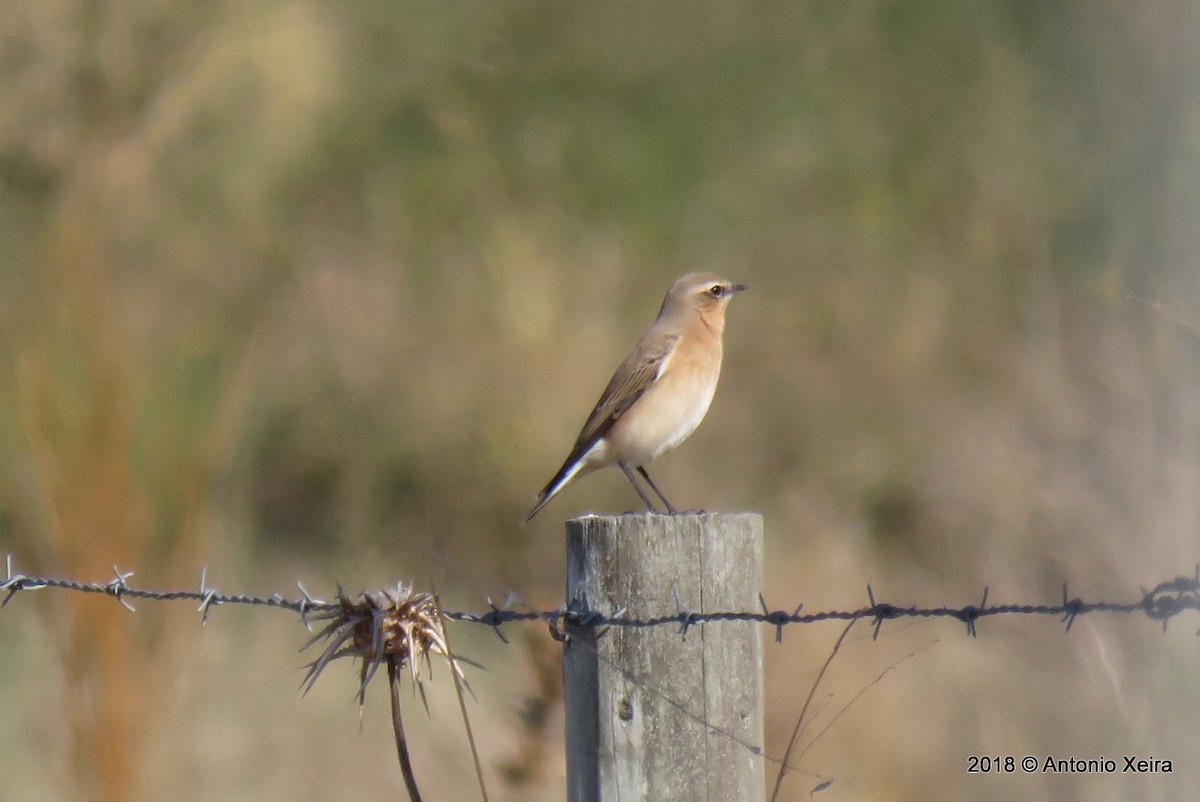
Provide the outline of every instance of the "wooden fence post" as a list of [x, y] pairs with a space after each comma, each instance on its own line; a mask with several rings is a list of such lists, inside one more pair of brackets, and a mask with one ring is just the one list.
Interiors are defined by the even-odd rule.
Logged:
[[[645, 627], [612, 626], [601, 638], [590, 625], [569, 626], [564, 658], [568, 800], [574, 802], [655, 801], [762, 802], [765, 793], [763, 758], [750, 750], [763, 744], [761, 625], [741, 620], [691, 625], [683, 635], [677, 623]], [[758, 611], [762, 572], [762, 516], [746, 514], [717, 514], [589, 516], [567, 521], [567, 600], [573, 610], [598, 612], [610, 616], [625, 606], [625, 618], [638, 619], [675, 616], [680, 612]]]

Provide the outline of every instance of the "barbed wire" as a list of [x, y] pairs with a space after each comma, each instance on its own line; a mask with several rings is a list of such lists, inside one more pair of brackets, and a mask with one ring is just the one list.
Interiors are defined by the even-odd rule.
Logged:
[[[7, 605], [17, 593], [48, 589], [106, 595], [134, 612], [130, 599], [157, 601], [194, 601], [205, 624], [213, 608], [224, 605], [244, 605], [275, 608], [297, 613], [307, 628], [320, 628], [303, 649], [320, 642], [325, 648], [307, 667], [301, 686], [307, 693], [330, 662], [343, 658], [360, 659], [359, 705], [365, 704], [365, 689], [380, 666], [387, 666], [397, 752], [410, 799], [419, 800], [400, 713], [399, 680], [403, 666], [424, 700], [425, 694], [418, 663], [436, 653], [449, 660], [484, 799], [488, 798], [462, 694], [466, 682], [459, 663], [479, 664], [451, 652], [442, 621], [448, 619], [490, 627], [503, 642], [508, 642], [501, 629], [507, 623], [544, 621], [554, 639], [582, 644], [621, 675], [712, 733], [729, 739], [748, 752], [780, 766], [777, 787], [785, 772], [801, 770], [791, 758], [791, 745], [781, 757], [768, 754], [762, 746], [712, 722], [644, 677], [636, 676], [626, 667], [606, 660], [595, 646], [610, 628], [676, 626], [682, 639], [693, 625], [729, 621], [774, 625], [776, 642], [781, 641], [785, 626], [830, 621], [848, 621], [837, 646], [857, 620], [872, 620], [876, 639], [884, 622], [904, 618], [953, 618], [965, 624], [968, 635], [975, 636], [980, 618], [1004, 615], [1058, 615], [1069, 632], [1077, 616], [1094, 613], [1141, 614], [1162, 623], [1164, 633], [1171, 619], [1187, 610], [1200, 611], [1200, 564], [1194, 567], [1193, 576], [1164, 580], [1132, 602], [1087, 601], [1072, 595], [1064, 582], [1060, 604], [988, 604], [989, 589], [985, 586], [979, 604], [925, 608], [878, 601], [867, 584], [867, 604], [857, 609], [803, 613], [803, 603], [791, 611], [770, 609], [760, 593], [758, 611], [701, 612], [684, 609], [676, 597], [677, 613], [638, 619], [622, 606], [611, 613], [590, 609], [582, 596], [552, 610], [513, 609], [514, 596], [498, 607], [488, 599], [489, 611], [444, 611], [436, 594], [417, 591], [402, 582], [390, 589], [348, 597], [339, 585], [333, 601], [316, 598], [298, 581], [299, 598], [222, 593], [207, 584], [207, 572], [202, 570], [198, 589], [165, 591], [136, 587], [128, 583], [134, 573], [113, 567], [113, 577], [106, 582], [86, 582], [55, 577], [29, 576], [13, 569], [13, 555], [8, 555], [0, 591], [5, 593], [0, 607]], [[827, 778], [815, 790], [829, 785]]]
[[[556, 639], [565, 639], [567, 628], [589, 628], [677, 626], [682, 637], [693, 625], [726, 621], [754, 622], [776, 627], [776, 641], [782, 640], [784, 626], [830, 621], [873, 620], [875, 637], [885, 621], [907, 618], [953, 618], [966, 625], [967, 635], [976, 636], [976, 623], [983, 618], [1006, 615], [1058, 616], [1069, 632], [1077, 616], [1095, 613], [1128, 614], [1139, 612], [1161, 624], [1165, 632], [1171, 619], [1187, 610], [1200, 611], [1200, 565], [1196, 566], [1192, 577], [1179, 576], [1159, 583], [1151, 589], [1139, 588], [1140, 598], [1131, 602], [1087, 601], [1070, 593], [1064, 581], [1061, 602], [1054, 604], [988, 604], [989, 589], [985, 587], [978, 605], [930, 607], [906, 606], [877, 600], [869, 583], [866, 588], [868, 604], [856, 609], [803, 613], [803, 603], [791, 611], [769, 608], [763, 595], [759, 595], [760, 610], [700, 612], [681, 608], [674, 613], [642, 618], [631, 616], [624, 606], [610, 613], [590, 609], [578, 599], [549, 611], [513, 609], [511, 600], [500, 607], [488, 600], [489, 611], [442, 611], [446, 619], [491, 627], [507, 643], [500, 627], [510, 623], [543, 621]], [[301, 597], [289, 599], [280, 594], [265, 596], [221, 593], [207, 584], [206, 571], [202, 571], [198, 589], [161, 591], [131, 586], [128, 581], [135, 573], [114, 567], [114, 577], [105, 582], [89, 582], [53, 577], [30, 576], [14, 570], [12, 554], [6, 557], [6, 577], [0, 583], [0, 592], [6, 593], [0, 607], [4, 607], [19, 592], [53, 589], [110, 596], [132, 612], [131, 599], [161, 602], [195, 601], [205, 623], [213, 607], [228, 605], [262, 606], [296, 612], [306, 624], [310, 615], [340, 609], [341, 602], [316, 598], [298, 581]], [[345, 596], [339, 585], [338, 598]]]

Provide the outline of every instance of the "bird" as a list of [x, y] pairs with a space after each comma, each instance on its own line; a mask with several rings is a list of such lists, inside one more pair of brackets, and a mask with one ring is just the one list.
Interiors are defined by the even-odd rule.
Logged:
[[721, 368], [726, 310], [732, 296], [749, 288], [710, 272], [690, 272], [676, 279], [668, 288], [657, 317], [617, 369], [587, 419], [561, 468], [540, 492], [532, 509], [521, 522], [527, 525], [569, 482], [601, 468], [615, 466], [621, 469], [650, 513], [659, 512], [633, 475], [636, 470], [663, 503], [669, 515], [679, 513], [646, 472], [645, 465], [683, 442], [700, 425], [713, 399]]

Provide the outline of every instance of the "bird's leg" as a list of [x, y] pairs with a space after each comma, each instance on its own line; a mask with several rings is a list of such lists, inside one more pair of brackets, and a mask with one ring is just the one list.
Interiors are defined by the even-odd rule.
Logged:
[[643, 466], [637, 468], [638, 473], [642, 476], [666, 506], [670, 515], [679, 514], [678, 512], [652, 480]]
[[657, 514], [658, 511], [635, 478], [628, 465], [624, 462], [619, 462], [618, 464], [650, 512]]

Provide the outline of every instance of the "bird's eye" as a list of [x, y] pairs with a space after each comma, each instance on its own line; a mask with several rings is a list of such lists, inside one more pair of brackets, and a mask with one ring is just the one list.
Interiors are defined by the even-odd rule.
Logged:
[[709, 294], [715, 298], [721, 298], [725, 293], [725, 287], [719, 284], [714, 284], [709, 290]]

